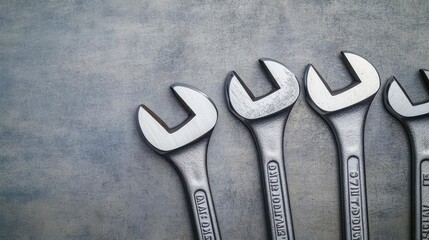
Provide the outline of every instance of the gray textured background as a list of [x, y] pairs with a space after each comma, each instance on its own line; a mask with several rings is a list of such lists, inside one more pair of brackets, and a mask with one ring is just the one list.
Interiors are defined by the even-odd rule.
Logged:
[[[247, 128], [230, 114], [226, 107], [223, 90], [224, 81], [228, 71], [237, 70], [257, 96], [271, 89], [256, 60], [267, 56], [282, 62], [294, 72], [303, 87], [303, 72], [307, 63], [313, 63], [333, 88], [338, 90], [352, 82], [339, 57], [340, 50], [349, 50], [364, 56], [378, 68], [383, 84], [392, 74], [398, 78], [415, 101], [426, 100], [428, 96], [417, 73], [418, 68], [429, 68], [429, 2], [389, 0], [379, 1], [328, 1], [308, 0], [268, 1], [246, 0], [220, 1], [72, 1], [3, 1], [0, 6], [0, 239], [192, 239], [191, 225], [180, 179], [170, 164], [147, 147], [142, 140], [136, 122], [136, 107], [143, 102], [156, 111], [171, 127], [186, 119], [186, 114], [167, 87], [175, 81], [194, 85], [209, 95], [218, 106], [219, 120], [213, 134], [208, 153], [209, 176], [223, 239], [264, 239], [266, 235], [257, 153]], [[307, 104], [302, 93], [290, 115], [285, 134], [285, 154], [296, 239], [340, 239], [338, 160], [333, 136], [326, 124]], [[402, 126], [385, 111], [380, 92], [376, 97], [368, 115], [365, 138], [370, 232], [373, 239], [408, 239], [410, 235], [410, 157], [409, 144]]]

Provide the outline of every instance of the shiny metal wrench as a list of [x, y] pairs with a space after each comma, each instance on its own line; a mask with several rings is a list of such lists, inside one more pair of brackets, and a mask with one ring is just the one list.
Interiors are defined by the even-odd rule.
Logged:
[[[407, 131], [412, 147], [412, 195], [413, 227], [413, 239], [429, 239], [429, 101], [421, 103], [413, 103], [399, 83], [393, 76], [386, 84], [383, 95], [386, 109], [402, 123]], [[429, 89], [429, 70], [422, 70], [420, 72]]]
[[180, 125], [174, 128], [169, 128], [160, 118], [144, 105], [140, 105], [138, 113], [138, 121], [145, 140], [156, 152], [171, 162], [178, 172], [184, 184], [192, 214], [196, 239], [203, 240], [220, 240], [221, 238], [216, 216], [208, 179], [207, 170], [207, 148], [212, 131], [217, 121], [218, 114], [215, 105], [205, 94], [190, 86], [183, 84], [174, 84], [170, 88], [184, 106], [190, 116], [187, 120]]
[[369, 239], [369, 234], [367, 212], [367, 203], [365, 177], [364, 156], [364, 129], [367, 112], [372, 101], [380, 86], [380, 81], [378, 73], [371, 63], [358, 55], [348, 52], [341, 52], [347, 67], [355, 79], [355, 83], [348, 87], [340, 91], [333, 92], [312, 65], [308, 65], [305, 74], [305, 82], [307, 95], [307, 99], [312, 108], [322, 116], [332, 129], [335, 135], [339, 151], [340, 161], [340, 175], [341, 183], [343, 230], [343, 239], [351, 240], [358, 239]]
[[226, 83], [226, 95], [229, 108], [236, 117], [245, 123], [252, 133], [258, 149], [260, 161], [260, 167], [263, 179], [263, 186], [266, 205], [267, 218], [270, 225], [270, 231], [271, 239], [284, 239], [293, 240], [294, 236], [285, 169], [284, 165], [283, 150], [284, 129], [289, 114], [293, 106], [299, 95], [299, 86], [295, 75], [279, 62], [269, 59], [259, 59], [261, 65], [268, 74], [270, 80], [274, 86], [274, 90], [263, 96], [259, 97], [255, 97], [234, 71], [228, 77]]

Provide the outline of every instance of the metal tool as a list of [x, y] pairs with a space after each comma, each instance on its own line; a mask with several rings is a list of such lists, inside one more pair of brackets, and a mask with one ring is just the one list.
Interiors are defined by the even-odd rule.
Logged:
[[365, 177], [364, 156], [364, 129], [367, 112], [372, 101], [380, 86], [380, 81], [378, 73], [372, 64], [363, 58], [355, 54], [348, 52], [341, 52], [347, 67], [355, 79], [355, 83], [342, 90], [333, 92], [312, 65], [307, 66], [305, 74], [305, 82], [307, 95], [307, 99], [312, 108], [322, 116], [332, 129], [335, 135], [339, 152], [340, 160], [340, 174], [341, 184], [343, 228], [343, 239], [351, 240], [358, 239], [369, 239], [369, 234], [367, 212], [367, 203]]
[[[404, 126], [408, 133], [412, 148], [412, 177], [413, 227], [414, 225], [413, 239], [429, 239], [429, 100], [423, 103], [413, 103], [399, 83], [393, 76], [385, 85], [384, 94], [384, 99], [385, 105], [389, 112], [399, 120]], [[421, 69], [420, 72], [429, 90], [429, 70], [425, 70]]]
[[299, 86], [295, 75], [279, 62], [269, 59], [259, 59], [261, 65], [268, 74], [270, 80], [274, 86], [274, 90], [263, 96], [259, 97], [255, 97], [234, 71], [228, 77], [226, 83], [226, 95], [229, 108], [236, 117], [245, 123], [252, 133], [258, 149], [260, 161], [260, 167], [263, 179], [263, 186], [266, 204], [266, 210], [270, 229], [271, 239], [294, 239], [293, 226], [287, 186], [287, 182], [284, 164], [283, 151], [284, 128], [289, 114], [293, 106], [299, 95]]
[[174, 128], [170, 128], [155, 114], [150, 109], [143, 105], [139, 106], [138, 117], [139, 124], [145, 140], [155, 151], [172, 163], [177, 170], [184, 184], [187, 194], [192, 214], [196, 239], [203, 240], [220, 240], [221, 238], [216, 216], [208, 179], [207, 170], [207, 148], [212, 131], [217, 121], [217, 110], [213, 102], [205, 94], [190, 86], [183, 84], [172, 84], [171, 89], [190, 115], [186, 121]]

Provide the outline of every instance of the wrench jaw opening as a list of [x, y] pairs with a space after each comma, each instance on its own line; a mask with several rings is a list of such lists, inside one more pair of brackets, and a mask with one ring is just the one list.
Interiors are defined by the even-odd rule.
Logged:
[[274, 60], [266, 58], [259, 59], [259, 61], [273, 87], [271, 91], [263, 95], [256, 97], [238, 75], [235, 71], [231, 72], [227, 77], [225, 85], [225, 93], [227, 104], [230, 110], [235, 116], [246, 124], [262, 119], [265, 119], [278, 114], [287, 113], [286, 117], [296, 101], [299, 95], [299, 86], [298, 81], [292, 72], [282, 64]]
[[[157, 147], [157, 145], [150, 141], [153, 139], [147, 137], [143, 131], [140, 124], [140, 132], [143, 139], [146, 144], [153, 150], [160, 155], [174, 163], [173, 165], [176, 167], [176, 164], [174, 160], [174, 156], [179, 152], [183, 151], [183, 149], [193, 145], [199, 142], [205, 142], [205, 146], [207, 151], [209, 140], [214, 128], [211, 129], [205, 133], [191, 141], [178, 147], [167, 150], [162, 149]], [[168, 133], [163, 135], [167, 135], [172, 133], [176, 130], [174, 129], [178, 129], [182, 126], [186, 125], [193, 117], [192, 115], [182, 123], [172, 128], [169, 127], [154, 113], [149, 108], [142, 104], [139, 108], [138, 113], [139, 119], [143, 119], [140, 117], [145, 114], [144, 111], [151, 115], [154, 120], [151, 121], [156, 121], [164, 130], [162, 130]], [[166, 140], [168, 139], [163, 139]]]
[[[403, 87], [395, 77], [391, 77], [387, 82], [384, 89], [383, 93], [383, 97], [386, 108], [392, 115], [405, 125], [409, 125], [406, 123], [416, 119], [429, 117], [429, 100], [422, 102], [418, 103], [414, 103], [406, 92]], [[429, 71], [421, 69], [420, 72], [422, 76], [424, 83], [428, 85], [429, 90], [429, 81], [428, 77]]]
[[306, 68], [304, 76], [305, 81], [304, 81], [306, 92], [308, 102], [316, 112], [323, 116], [334, 112], [341, 111], [349, 107], [353, 107], [357, 104], [370, 105], [380, 86], [380, 80], [378, 72], [371, 63], [359, 55], [346, 51], [342, 51], [341, 54], [344, 60], [346, 66], [355, 81], [348, 86], [340, 90], [333, 91], [326, 82], [313, 65], [309, 64]]
[[189, 115], [187, 119], [179, 125], [172, 128], [168, 127], [166, 123], [150, 109], [146, 106], [142, 104], [138, 110], [138, 121], [143, 138], [153, 150], [162, 155], [165, 155], [175, 150], [187, 145], [190, 145], [202, 139], [207, 137], [209, 138], [217, 121], [218, 112], [212, 100], [203, 93], [195, 88], [185, 84], [171, 84], [171, 89], [177, 98]]

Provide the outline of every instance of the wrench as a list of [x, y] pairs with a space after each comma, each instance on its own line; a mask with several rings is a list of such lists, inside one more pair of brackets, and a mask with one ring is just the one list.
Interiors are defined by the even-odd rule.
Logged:
[[138, 120], [141, 131], [146, 142], [159, 154], [171, 162], [179, 174], [183, 182], [187, 194], [193, 221], [195, 238], [201, 240], [219, 240], [221, 239], [208, 179], [207, 170], [207, 150], [210, 137], [217, 120], [218, 113], [214, 103], [205, 94], [194, 88], [188, 85], [182, 84], [173, 84], [170, 88], [185, 108], [190, 115], [188, 119], [177, 127], [170, 128], [154, 113], [144, 105], [140, 106], [138, 112]]
[[[386, 84], [383, 95], [386, 109], [403, 124], [408, 133], [412, 148], [412, 186], [413, 218], [412, 220], [414, 228], [413, 239], [429, 239], [429, 99], [428, 102], [416, 104], [412, 102], [399, 83], [393, 76]], [[429, 89], [429, 70], [425, 70], [421, 69], [420, 72]]]
[[355, 79], [355, 83], [348, 87], [342, 90], [333, 92], [316, 70], [310, 63], [305, 70], [305, 83], [308, 102], [311, 106], [331, 127], [335, 135], [340, 158], [340, 170], [342, 205], [342, 219], [343, 239], [349, 240], [362, 239], [369, 239], [369, 234], [367, 212], [367, 203], [365, 177], [364, 154], [364, 131], [365, 121], [369, 107], [380, 86], [380, 81], [378, 73], [372, 64], [363, 58], [350, 52], [341, 52], [347, 67]]
[[263, 179], [263, 186], [266, 209], [270, 232], [271, 239], [294, 239], [292, 220], [283, 155], [283, 149], [284, 129], [289, 114], [293, 106], [299, 95], [299, 86], [295, 75], [279, 62], [269, 59], [259, 59], [263, 68], [268, 74], [269, 79], [272, 83], [274, 87], [273, 91], [261, 97], [255, 97], [244, 83], [234, 71], [227, 78], [226, 85], [226, 97], [230, 111], [248, 127], [252, 133], [258, 149], [260, 161], [260, 167]]

